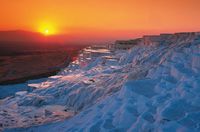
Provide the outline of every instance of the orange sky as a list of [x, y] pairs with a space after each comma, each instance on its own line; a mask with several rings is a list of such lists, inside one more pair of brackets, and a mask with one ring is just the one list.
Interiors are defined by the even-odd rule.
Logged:
[[45, 30], [46, 26], [53, 33], [69, 33], [77, 33], [82, 34], [86, 33], [90, 34], [107, 35], [121, 35], [144, 34], [163, 32], [193, 31], [200, 31], [200, 0], [0, 0], [0, 30], [11, 30], [18, 29], [34, 31], [38, 31]]

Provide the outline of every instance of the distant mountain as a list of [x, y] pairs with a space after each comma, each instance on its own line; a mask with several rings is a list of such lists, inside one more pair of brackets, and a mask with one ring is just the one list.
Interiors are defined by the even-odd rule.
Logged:
[[52, 43], [64, 43], [73, 42], [75, 43], [74, 39], [75, 40], [80, 40], [75, 38], [74, 37], [74, 36], [63, 34], [59, 34], [46, 36], [41, 33], [37, 32], [34, 32], [22, 30], [12, 30], [10, 31], [0, 31], [0, 42], [28, 42], [30, 43], [35, 42]]
[[90, 43], [95, 44], [102, 43], [111, 42], [109, 37], [104, 37], [103, 33], [95, 34], [95, 32], [81, 32], [83, 31], [77, 32], [73, 32], [66, 34], [58, 34], [46, 36], [38, 32], [33, 32], [21, 30], [13, 30], [9, 31], [0, 31], [0, 42], [49, 42], [54, 42], [76, 44], [86, 44]]
[[16, 30], [12, 31], [0, 31], [0, 41], [18, 42], [35, 42], [39, 41], [39, 42], [47, 40], [46, 39], [46, 37], [40, 33], [34, 32], [25, 31], [21, 30]]
[[14, 55], [23, 54], [24, 52], [43, 51], [52, 51], [68, 49], [73, 49], [77, 47], [83, 47], [77, 43], [73, 43], [66, 40], [73, 40], [75, 39], [71, 39], [69, 36], [65, 35], [52, 35], [46, 36], [40, 33], [34, 32], [25, 31], [21, 30], [18, 30], [14, 31], [0, 31], [0, 56]]

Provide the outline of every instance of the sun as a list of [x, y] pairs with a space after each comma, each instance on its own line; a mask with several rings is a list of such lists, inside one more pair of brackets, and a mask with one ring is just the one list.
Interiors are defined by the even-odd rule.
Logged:
[[49, 35], [49, 29], [45, 29], [44, 32], [45, 35]]
[[40, 25], [38, 29], [39, 32], [46, 36], [53, 35], [57, 33], [55, 29], [56, 29], [55, 25], [54, 25], [51, 23], [44, 23], [40, 24]]

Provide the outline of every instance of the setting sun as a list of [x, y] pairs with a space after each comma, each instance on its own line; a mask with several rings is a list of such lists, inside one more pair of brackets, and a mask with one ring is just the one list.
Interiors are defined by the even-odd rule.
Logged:
[[56, 29], [55, 31], [56, 28], [54, 27], [56, 26], [51, 23], [46, 23], [48, 22], [39, 24], [40, 25], [38, 31], [43, 34], [46, 35], [51, 35], [56, 34]]
[[47, 35], [49, 34], [49, 29], [45, 29], [44, 34]]

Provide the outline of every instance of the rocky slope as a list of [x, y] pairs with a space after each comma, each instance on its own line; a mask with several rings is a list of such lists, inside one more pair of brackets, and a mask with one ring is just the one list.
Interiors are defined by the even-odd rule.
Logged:
[[[179, 33], [175, 34], [162, 34], [158, 36], [144, 36], [131, 50], [110, 52], [109, 50], [85, 49], [83, 53], [79, 55], [79, 59], [73, 63], [61, 73], [57, 76], [53, 76], [44, 82], [28, 85], [38, 88], [29, 93], [25, 92], [17, 93], [16, 96], [7, 98], [0, 101], [0, 123], [2, 128], [6, 131], [62, 131], [136, 131], [200, 131], [200, 52], [200, 33]], [[56, 122], [46, 125], [43, 123]], [[34, 127], [32, 125], [41, 125]]]

